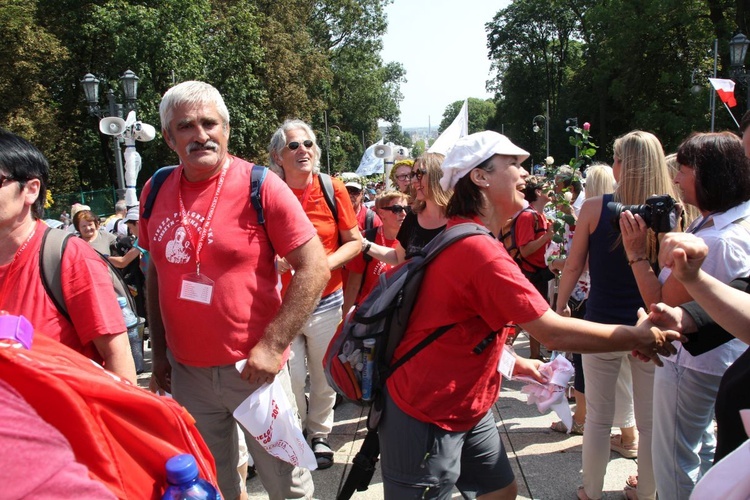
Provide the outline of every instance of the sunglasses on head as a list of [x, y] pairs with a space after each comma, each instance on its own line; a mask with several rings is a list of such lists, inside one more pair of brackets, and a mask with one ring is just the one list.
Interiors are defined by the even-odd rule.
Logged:
[[402, 205], [394, 205], [386, 207], [382, 207], [383, 210], [386, 210], [396, 214], [403, 212], [409, 213], [412, 209], [408, 206]]
[[423, 169], [418, 169], [414, 171], [413, 171], [409, 174], [409, 178], [411, 179], [415, 179], [415, 178], [419, 181], [421, 181], [423, 177], [427, 172]]
[[299, 149], [300, 145], [304, 145], [306, 149], [310, 149], [314, 145], [313, 141], [308, 139], [301, 142], [295, 141], [290, 142], [286, 145], [289, 149], [293, 151]]

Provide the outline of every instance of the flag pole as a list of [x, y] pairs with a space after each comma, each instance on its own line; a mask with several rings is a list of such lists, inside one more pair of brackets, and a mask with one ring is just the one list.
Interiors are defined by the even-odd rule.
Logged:
[[740, 126], [730, 109], [726, 103], [722, 101], [725, 107], [739, 130]]

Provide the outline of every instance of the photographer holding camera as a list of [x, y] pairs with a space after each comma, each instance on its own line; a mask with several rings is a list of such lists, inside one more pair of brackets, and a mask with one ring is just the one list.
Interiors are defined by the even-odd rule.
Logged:
[[[585, 319], [601, 323], [634, 325], [637, 320], [637, 312], [644, 304], [623, 246], [623, 239], [612, 223], [612, 214], [607, 205], [611, 201], [626, 204], [641, 204], [653, 193], [666, 193], [677, 199], [677, 193], [668, 171], [661, 143], [653, 134], [641, 131], [633, 131], [617, 139], [614, 144], [613, 172], [618, 184], [614, 193], [586, 199], [580, 212], [571, 248], [561, 277], [557, 306], [557, 313], [569, 315], [568, 300], [588, 260], [591, 283]], [[656, 495], [651, 452], [653, 389], [654, 366], [641, 362], [626, 352], [582, 354], [586, 391], [587, 412], [583, 442], [583, 486], [577, 491], [580, 499], [601, 498], [605, 472], [610, 453], [610, 435], [615, 409], [615, 390], [622, 363], [630, 363], [632, 374], [635, 418], [639, 436], [637, 497], [641, 499], [653, 499]], [[644, 263], [657, 262], [656, 235], [649, 231], [652, 244], [648, 253], [644, 250]], [[625, 496], [636, 498], [632, 487], [626, 486]]]
[[[662, 458], [654, 466], [658, 492], [661, 498], [687, 499], [695, 484], [711, 465], [716, 444], [713, 421], [714, 405], [721, 377], [726, 370], [747, 347], [739, 341], [733, 340], [704, 354], [693, 356], [679, 344], [677, 354], [664, 359], [664, 368], [656, 371], [654, 391], [654, 455]], [[684, 202], [697, 207], [701, 214], [686, 230], [702, 239], [710, 251], [701, 269], [725, 284], [750, 274], [750, 235], [741, 222], [750, 218], [750, 160], [745, 156], [741, 140], [733, 132], [694, 133], [678, 147], [677, 158], [680, 168], [674, 182], [681, 188]], [[627, 256], [644, 302], [648, 305], [663, 302], [673, 307], [693, 300], [682, 284], [665, 269], [657, 276], [649, 265], [645, 265], [647, 224], [642, 215], [623, 210], [619, 221]]]

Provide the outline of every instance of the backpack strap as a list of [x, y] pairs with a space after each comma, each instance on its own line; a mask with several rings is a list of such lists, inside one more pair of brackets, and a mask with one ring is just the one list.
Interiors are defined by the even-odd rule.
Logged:
[[268, 170], [266, 167], [259, 165], [253, 165], [251, 172], [250, 199], [251, 203], [257, 214], [258, 218], [258, 224], [263, 225], [265, 224], [265, 220], [261, 202], [260, 191], [262, 185], [266, 177]]
[[177, 165], [163, 167], [156, 171], [151, 178], [150, 190], [144, 205], [142, 217], [145, 219], [150, 218], [154, 203], [160, 189], [166, 179], [177, 167]]
[[[471, 222], [458, 224], [443, 231], [427, 244], [418, 255], [423, 255], [424, 259], [414, 269], [414, 274], [426, 266], [446, 248], [457, 241], [468, 237], [475, 236], [484, 235], [494, 239], [494, 237], [488, 229], [476, 223]], [[401, 358], [412, 357], [429, 344], [456, 325], [456, 323], [440, 327], [434, 331], [426, 338]], [[401, 339], [394, 335], [389, 335], [386, 345], [385, 360], [389, 363]], [[389, 375], [396, 369], [391, 366], [386, 373]], [[400, 366], [404, 363], [399, 360], [395, 363]]]
[[[373, 257], [368, 254], [362, 254], [363, 259], [365, 263], [364, 269], [362, 273], [362, 278], [356, 297], [359, 297], [362, 291], [370, 262], [373, 260]], [[363, 236], [369, 241], [374, 241], [377, 235], [378, 228], [370, 228], [366, 229]]]
[[61, 274], [62, 257], [69, 238], [74, 235], [58, 229], [47, 228], [44, 233], [41, 244], [39, 265], [41, 281], [45, 290], [57, 309], [64, 317], [70, 321], [70, 317], [66, 308], [62, 289]]
[[365, 230], [369, 230], [373, 228], [374, 222], [375, 212], [367, 207], [365, 207], [366, 213]]
[[334, 220], [338, 223], [338, 212], [335, 197], [335, 193], [332, 180], [330, 176], [324, 173], [319, 173], [318, 175], [325, 200], [333, 216]]

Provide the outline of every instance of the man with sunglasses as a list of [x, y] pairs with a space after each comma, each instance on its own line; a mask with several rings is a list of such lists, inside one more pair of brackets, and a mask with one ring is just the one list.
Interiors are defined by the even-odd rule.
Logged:
[[102, 364], [109, 370], [132, 383], [136, 383], [136, 373], [124, 322], [105, 263], [86, 242], [78, 238], [70, 238], [63, 253], [60, 273], [63, 296], [68, 313], [67, 317], [60, 312], [44, 288], [40, 273], [40, 253], [44, 236], [49, 229], [42, 221], [49, 169], [48, 161], [37, 148], [22, 138], [10, 132], [0, 129], [0, 309], [15, 315], [24, 315], [39, 333], [50, 337]]
[[[314, 229], [289, 188], [275, 175], [268, 172], [259, 192], [264, 219], [261, 223], [250, 194], [252, 164], [228, 154], [229, 114], [221, 95], [214, 87], [203, 82], [187, 81], [170, 88], [161, 100], [160, 111], [163, 139], [178, 156], [181, 164], [165, 178], [149, 216], [139, 215], [139, 244], [150, 253], [147, 286], [153, 361], [152, 388], [169, 391], [192, 415], [216, 462], [218, 480], [223, 499], [245, 498], [244, 480], [238, 473], [239, 453], [237, 427], [232, 412], [258, 388], [276, 379], [290, 386], [286, 364], [291, 340], [313, 309], [329, 276], [323, 249]], [[297, 468], [269, 454], [247, 431], [246, 442], [269, 498], [311, 498], [314, 490], [309, 470]], [[285, 257], [296, 270], [282, 302], [277, 288], [275, 254]], [[152, 186], [149, 181], [142, 191], [142, 211]], [[243, 359], [247, 363], [240, 374], [234, 366]]]
[[[362, 240], [352, 205], [343, 183], [320, 172], [319, 164], [321, 151], [316, 143], [314, 130], [306, 123], [295, 118], [284, 122], [273, 134], [269, 144], [270, 166], [289, 186], [315, 228], [327, 255], [322, 261], [330, 270], [331, 276], [315, 309], [294, 337], [289, 365], [293, 392], [300, 412], [302, 427], [310, 441], [319, 469], [331, 468], [334, 463], [334, 452], [328, 441], [328, 436], [333, 429], [335, 393], [328, 384], [323, 368], [323, 358], [332, 337], [342, 317], [343, 293], [342, 267], [361, 250]], [[284, 259], [279, 259], [277, 265], [281, 278], [283, 295], [296, 268]], [[335, 200], [335, 214], [331, 207], [330, 192]], [[309, 375], [309, 396], [306, 400], [306, 384]], [[330, 191], [323, 187], [329, 183]]]

